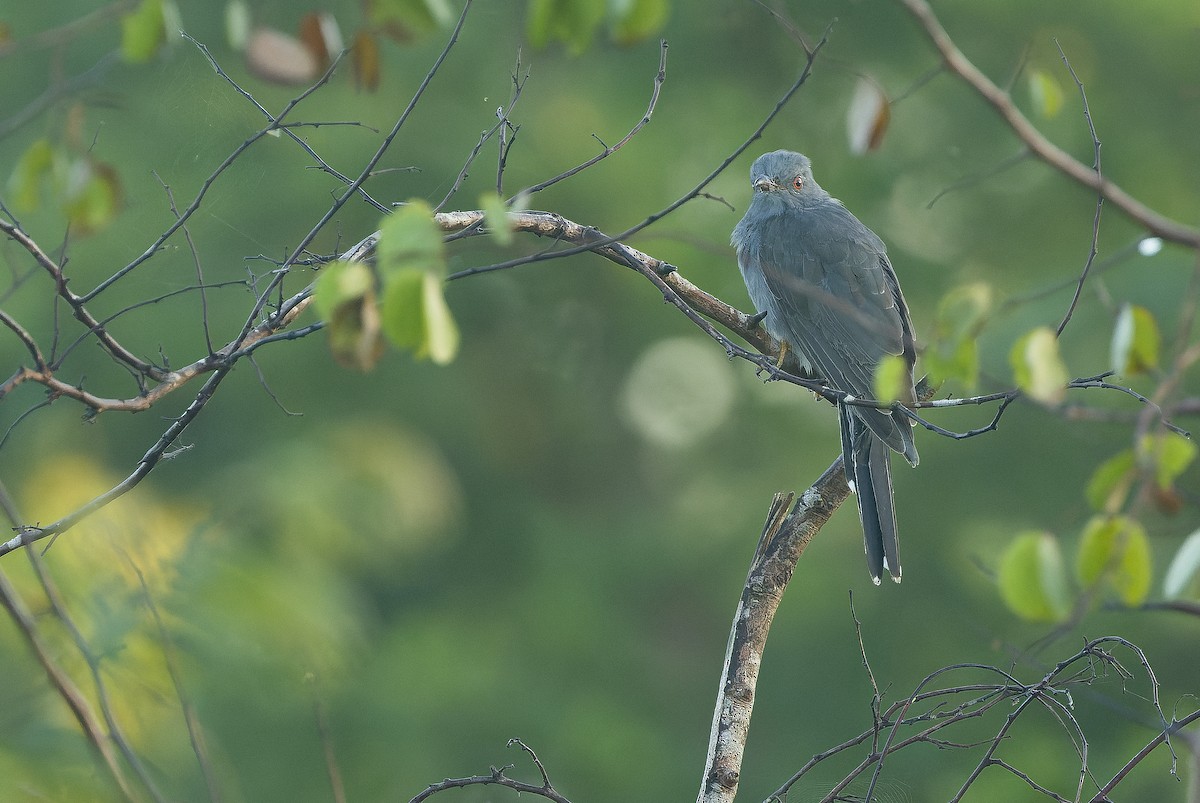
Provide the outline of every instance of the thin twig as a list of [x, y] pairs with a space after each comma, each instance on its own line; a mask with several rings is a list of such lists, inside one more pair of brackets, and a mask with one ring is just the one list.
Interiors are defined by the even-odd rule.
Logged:
[[602, 151], [589, 159], [557, 175], [526, 188], [517, 194], [531, 196], [558, 183], [574, 176], [612, 155], [626, 144], [650, 122], [658, 101], [662, 86], [665, 82], [668, 44], [665, 39], [660, 41], [659, 69], [655, 76], [650, 99], [645, 112], [640, 120], [632, 127], [628, 133], [612, 146], [603, 146]]
[[234, 341], [239, 344], [254, 331], [259, 316], [272, 294], [277, 290], [281, 291], [283, 282], [291, 265], [300, 258], [310, 244], [348, 201], [371, 176], [375, 168], [387, 152], [423, 96], [457, 42], [474, 0], [466, 0], [457, 22], [443, 48], [391, 129], [355, 178], [334, 201], [324, 215], [314, 224], [278, 270], [274, 272], [268, 285], [260, 294], [256, 303], [244, 322], [241, 334]]
[[739, 146], [693, 188], [663, 208], [622, 232], [618, 234], [601, 238], [590, 244], [556, 251], [544, 252], [490, 265], [473, 268], [451, 274], [447, 279], [454, 280], [476, 274], [508, 269], [522, 265], [549, 259], [557, 259], [590, 251], [625, 240], [672, 213], [687, 203], [703, 194], [707, 187], [755, 142], [760, 138], [768, 126], [808, 80], [817, 54], [826, 43], [832, 26], [825, 30], [820, 41], [812, 48], [799, 75], [757, 127]]
[[125, 550], [119, 550], [121, 556], [137, 576], [143, 598], [153, 617], [161, 646], [164, 662], [180, 705], [192, 750], [201, 771], [210, 801], [217, 803], [221, 800], [220, 787], [206, 745], [205, 738], [193, 705], [184, 685], [175, 655], [174, 645], [141, 568]]
[[47, 526], [20, 526], [14, 538], [0, 544], [0, 556], [48, 537], [60, 535], [90, 515], [126, 493], [140, 483], [164, 456], [168, 449], [202, 410], [231, 369], [227, 366], [218, 369], [212, 374], [189, 406], [171, 425], [158, 440], [143, 456], [132, 473], [116, 486], [60, 519]]
[[1091, 246], [1083, 268], [1078, 278], [1072, 299], [1056, 330], [1056, 336], [1061, 336], [1072, 316], [1080, 300], [1084, 286], [1098, 251], [1100, 223], [1104, 200], [1103, 183], [1103, 175], [1101, 165], [1101, 145], [1089, 107], [1084, 86], [1074, 70], [1056, 38], [1055, 44], [1063, 61], [1076, 85], [1081, 98], [1083, 114], [1092, 139], [1094, 154], [1094, 169], [1098, 191], [1093, 223]]
[[531, 757], [540, 773], [542, 781], [541, 786], [509, 778], [505, 772], [513, 767], [511, 764], [500, 768], [492, 767], [490, 774], [460, 778], [448, 778], [440, 782], [431, 784], [423, 791], [411, 799], [409, 803], [420, 803], [446, 790], [476, 786], [495, 785], [510, 789], [520, 794], [526, 793], [542, 797], [557, 803], [571, 803], [568, 799], [556, 790], [550, 783], [545, 767], [532, 749], [519, 739], [509, 739], [508, 747], [518, 746]]

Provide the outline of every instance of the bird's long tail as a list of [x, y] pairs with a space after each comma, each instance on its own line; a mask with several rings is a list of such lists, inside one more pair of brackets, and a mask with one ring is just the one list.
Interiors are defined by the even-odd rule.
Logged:
[[895, 582], [901, 581], [898, 539], [890, 471], [889, 448], [852, 409], [839, 405], [844, 467], [848, 483], [856, 494], [869, 570], [875, 583], [879, 584], [885, 567]]

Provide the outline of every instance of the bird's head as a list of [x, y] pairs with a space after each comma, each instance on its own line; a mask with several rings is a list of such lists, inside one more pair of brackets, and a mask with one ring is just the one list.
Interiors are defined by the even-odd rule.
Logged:
[[784, 150], [779, 150], [760, 156], [751, 167], [751, 182], [755, 192], [755, 200], [770, 198], [784, 200], [800, 205], [808, 205], [826, 200], [829, 196], [813, 179], [810, 159], [802, 154]]

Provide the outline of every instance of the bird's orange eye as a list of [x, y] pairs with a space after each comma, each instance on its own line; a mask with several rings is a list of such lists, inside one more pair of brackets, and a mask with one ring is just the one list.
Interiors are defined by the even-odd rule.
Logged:
[[803, 183], [803, 176], [796, 176], [793, 180], [793, 188], [798, 191], [802, 189]]

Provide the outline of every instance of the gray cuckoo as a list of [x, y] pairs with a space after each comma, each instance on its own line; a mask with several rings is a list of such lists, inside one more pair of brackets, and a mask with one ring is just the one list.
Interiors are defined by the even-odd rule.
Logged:
[[[813, 180], [810, 160], [802, 154], [780, 150], [760, 156], [751, 167], [753, 198], [745, 215], [733, 231], [732, 240], [749, 294], [768, 332], [796, 355], [806, 375], [853, 397], [874, 399], [874, 377], [878, 364], [891, 354], [901, 357], [906, 371], [898, 401], [906, 405], [914, 402], [913, 369], [915, 359], [914, 340], [908, 309], [882, 240]], [[901, 572], [889, 460], [890, 451], [900, 452], [913, 467], [919, 462], [911, 423], [901, 412], [838, 403], [845, 477], [857, 496], [869, 571], [877, 584], [885, 568], [898, 583]]]

